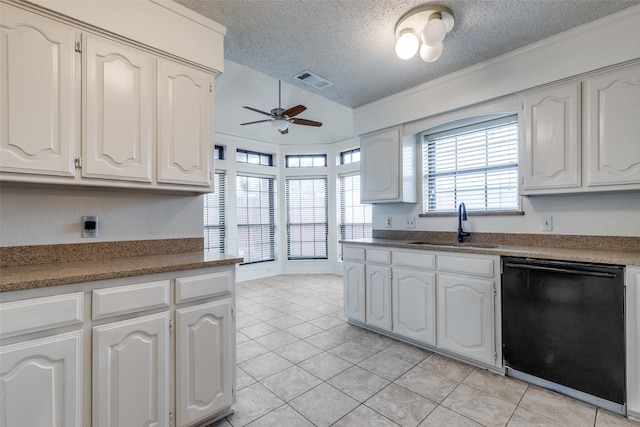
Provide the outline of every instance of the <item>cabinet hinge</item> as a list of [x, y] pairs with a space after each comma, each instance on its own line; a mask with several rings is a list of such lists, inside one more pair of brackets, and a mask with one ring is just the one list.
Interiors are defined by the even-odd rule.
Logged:
[[170, 410], [169, 415], [169, 424], [172, 425], [173, 425], [173, 414]]
[[497, 352], [494, 352], [494, 362], [497, 361]]
[[232, 395], [235, 394], [235, 386], [232, 385], [231, 390], [232, 391]]
[[209, 90], [210, 88], [210, 93], [212, 93], [213, 89], [212, 85], [210, 83], [210, 87]]
[[82, 158], [78, 157], [74, 159], [75, 168], [77, 169], [81, 169], [82, 165], [81, 159]]
[[78, 40], [75, 44], [75, 52], [81, 53], [82, 51], [81, 42], [79, 41]]
[[233, 307], [231, 307], [231, 316], [234, 317], [235, 317], [235, 308]]
[[495, 298], [497, 295], [497, 290], [495, 286], [495, 283], [493, 286], [493, 294]]
[[169, 333], [172, 333], [173, 331], [173, 320], [169, 320]]

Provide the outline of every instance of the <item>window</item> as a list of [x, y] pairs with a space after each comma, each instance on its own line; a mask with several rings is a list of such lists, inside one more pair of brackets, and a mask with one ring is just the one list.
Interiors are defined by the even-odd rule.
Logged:
[[[360, 204], [360, 176], [358, 172], [354, 173], [341, 175], [338, 177], [339, 195], [339, 211], [340, 217], [339, 221], [340, 237], [341, 240], [349, 239], [370, 238], [372, 235], [372, 206], [369, 204]], [[342, 245], [338, 245], [340, 259], [342, 259]]]
[[271, 154], [257, 152], [239, 149], [237, 149], [236, 157], [236, 161], [240, 163], [244, 163], [260, 165], [265, 166], [273, 166], [273, 155]]
[[215, 145], [214, 148], [214, 160], [224, 160], [224, 147], [217, 145]]
[[340, 153], [340, 164], [345, 165], [343, 164], [348, 164], [361, 161], [360, 160], [360, 149], [359, 148], [355, 149], [346, 151]]
[[285, 163], [287, 168], [295, 168], [318, 167], [327, 167], [327, 155], [288, 155], [284, 158], [286, 159]]
[[288, 260], [317, 259], [328, 259], [328, 217], [327, 204], [328, 198], [327, 177], [323, 178], [287, 178], [286, 183], [287, 240]]
[[423, 196], [425, 212], [455, 211], [460, 202], [464, 202], [468, 210], [486, 211], [519, 210], [518, 183], [518, 137], [517, 116], [511, 116], [433, 134], [423, 133]]
[[214, 185], [215, 193], [204, 194], [204, 240], [205, 250], [210, 250], [225, 253], [225, 239], [226, 235], [225, 212], [226, 188], [226, 174], [216, 172], [214, 176]]
[[238, 245], [239, 255], [245, 258], [243, 264], [275, 260], [275, 246], [274, 242], [275, 226], [274, 202], [275, 198], [275, 182], [274, 178], [243, 175], [237, 175], [237, 181]]

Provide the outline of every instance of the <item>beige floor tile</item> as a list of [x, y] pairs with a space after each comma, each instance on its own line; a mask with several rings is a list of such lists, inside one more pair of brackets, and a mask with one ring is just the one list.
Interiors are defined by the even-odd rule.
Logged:
[[306, 338], [303, 340], [309, 343], [324, 350], [328, 350], [341, 344], [349, 340], [341, 336], [335, 334], [329, 331], [324, 331], [314, 335]]
[[250, 326], [256, 324], [261, 323], [261, 320], [251, 315], [247, 314], [246, 314], [241, 317], [237, 317], [236, 320], [236, 328], [242, 328]]
[[389, 346], [383, 349], [384, 352], [395, 356], [407, 362], [414, 364], [414, 365], [420, 362], [433, 353], [433, 352], [420, 348], [416, 346], [399, 341], [397, 341]]
[[418, 365], [393, 382], [399, 385], [419, 394], [437, 403], [441, 402], [458, 386], [458, 382], [452, 379], [443, 376], [435, 372], [420, 368]]
[[344, 323], [343, 321], [336, 318], [330, 315], [324, 315], [326, 316], [319, 317], [308, 321], [308, 323], [312, 324], [326, 330], [333, 328], [340, 325]]
[[291, 366], [292, 366], [291, 362], [272, 352], [270, 352], [247, 361], [238, 364], [238, 366], [258, 381], [261, 381], [266, 378]]
[[321, 349], [301, 340], [298, 341], [275, 350], [273, 351], [291, 362], [295, 364], [299, 363], [325, 351]]
[[257, 380], [256, 380], [240, 368], [236, 366], [236, 386], [237, 390], [239, 390], [253, 384], [257, 382]]
[[381, 415], [364, 405], [360, 405], [355, 409], [342, 418], [331, 427], [397, 427], [397, 424], [393, 422]]
[[250, 340], [250, 338], [240, 332], [236, 331], [236, 345]]
[[286, 402], [306, 392], [322, 383], [322, 381], [313, 375], [302, 369], [296, 366], [292, 366], [265, 379], [261, 383], [280, 398]]
[[286, 329], [285, 331], [301, 339], [303, 339], [324, 331], [323, 329], [317, 326], [311, 324], [306, 322], [300, 324]]
[[442, 406], [438, 406], [434, 411], [429, 414], [425, 420], [418, 427], [481, 427], [483, 426], [464, 416], [450, 410]]
[[331, 425], [358, 406], [359, 402], [351, 398], [328, 384], [324, 383], [317, 387], [290, 401], [289, 404], [298, 412], [318, 427], [327, 427]]
[[404, 427], [416, 427], [429, 413], [435, 409], [436, 404], [418, 394], [392, 383], [384, 389], [365, 402], [365, 405], [396, 423]]
[[359, 343], [351, 340], [329, 350], [327, 351], [350, 362], [355, 364], [360, 362], [376, 353], [377, 350]]
[[362, 403], [388, 385], [389, 381], [370, 372], [358, 366], [352, 366], [352, 367], [328, 380], [327, 382], [351, 397]]
[[282, 312], [286, 314], [292, 314], [301, 311], [306, 310], [306, 307], [297, 304], [292, 303], [278, 307], [278, 311]]
[[497, 398], [486, 393], [461, 384], [442, 402], [442, 405], [458, 413], [474, 420], [486, 426], [505, 426], [516, 409], [516, 405]]
[[353, 339], [364, 336], [375, 334], [360, 327], [345, 323], [329, 330], [331, 332], [335, 334], [343, 337], [347, 339]]
[[517, 405], [526, 391], [528, 386], [527, 384], [516, 379], [496, 374], [480, 368], [476, 368], [463, 382], [465, 384], [499, 398]]
[[544, 416], [556, 422], [569, 426], [583, 426], [587, 425], [592, 426], [595, 422], [596, 408], [593, 406], [554, 392], [535, 386], [529, 386], [519, 406], [530, 411]]
[[249, 338], [254, 339], [277, 331], [279, 329], [264, 322], [260, 322], [246, 327], [238, 328], [238, 332], [239, 331], [244, 334]]
[[306, 322], [315, 319], [325, 316], [325, 314], [321, 312], [310, 309], [306, 307], [303, 307], [303, 310], [292, 313], [290, 315]]
[[291, 327], [303, 323], [303, 321], [290, 315], [286, 315], [281, 317], [270, 320], [265, 322], [279, 329], [283, 330]]
[[462, 381], [475, 369], [471, 365], [455, 360], [445, 356], [434, 353], [428, 357], [419, 364], [420, 367], [430, 370], [457, 381]]
[[235, 413], [227, 418], [234, 427], [244, 426], [264, 415], [281, 406], [284, 402], [271, 392], [259, 383], [250, 386], [238, 391], [237, 396], [237, 402], [234, 406]]
[[509, 427], [564, 427], [564, 424], [557, 423], [550, 419], [539, 414], [534, 413], [520, 407], [518, 407], [515, 411], [507, 425]]
[[367, 334], [363, 334], [354, 338], [353, 341], [360, 343], [364, 346], [369, 347], [376, 350], [382, 350], [388, 347], [396, 342], [396, 340], [376, 333], [370, 332]]
[[311, 427], [315, 426], [311, 422], [307, 420], [288, 405], [282, 405], [282, 406], [250, 423], [248, 427]]
[[388, 353], [378, 352], [358, 364], [359, 366], [376, 374], [390, 381], [393, 381], [403, 374], [411, 369], [414, 365]]
[[298, 366], [323, 380], [327, 380], [354, 365], [347, 361], [327, 352], [325, 352], [317, 355], [298, 364]]
[[595, 427], [640, 427], [640, 421], [633, 421], [626, 418], [617, 414], [598, 408], [597, 411]]
[[264, 346], [270, 350], [274, 350], [278, 348], [283, 347], [289, 344], [299, 341], [298, 338], [284, 331], [277, 331], [270, 334], [265, 335], [254, 339], [254, 341]]
[[269, 308], [264, 307], [266, 308], [266, 309], [262, 311], [254, 313], [253, 316], [254, 317], [262, 321], [272, 320], [273, 319], [284, 316], [285, 314], [279, 311]]
[[241, 363], [261, 355], [269, 352], [269, 349], [258, 343], [252, 340], [236, 345], [236, 362]]

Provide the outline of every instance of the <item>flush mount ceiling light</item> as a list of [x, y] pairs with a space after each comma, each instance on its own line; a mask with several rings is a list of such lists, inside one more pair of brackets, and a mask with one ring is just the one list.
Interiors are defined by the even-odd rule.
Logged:
[[395, 29], [395, 33], [397, 42], [395, 47], [396, 53], [401, 59], [410, 59], [419, 51], [421, 59], [426, 62], [432, 62], [436, 60], [441, 56], [443, 49], [442, 43], [446, 35], [450, 32], [454, 25], [454, 19], [451, 10], [445, 7], [429, 5], [420, 7], [409, 12], [402, 17], [398, 22]]

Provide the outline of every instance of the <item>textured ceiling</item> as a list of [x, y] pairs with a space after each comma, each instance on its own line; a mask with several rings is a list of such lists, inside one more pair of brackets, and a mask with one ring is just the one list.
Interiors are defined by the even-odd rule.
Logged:
[[[424, 63], [417, 56], [409, 60], [401, 60], [395, 54], [394, 28], [399, 18], [414, 7], [433, 2], [421, 0], [175, 0], [183, 5], [226, 26], [225, 58], [350, 108], [358, 107], [505, 53], [633, 5], [640, 4], [640, 0], [447, 0], [436, 2], [452, 9], [456, 25], [444, 41], [444, 53], [435, 63]], [[319, 91], [296, 80], [293, 76], [305, 70], [311, 71], [332, 82], [332, 86]], [[310, 113], [307, 118], [319, 120]]]

